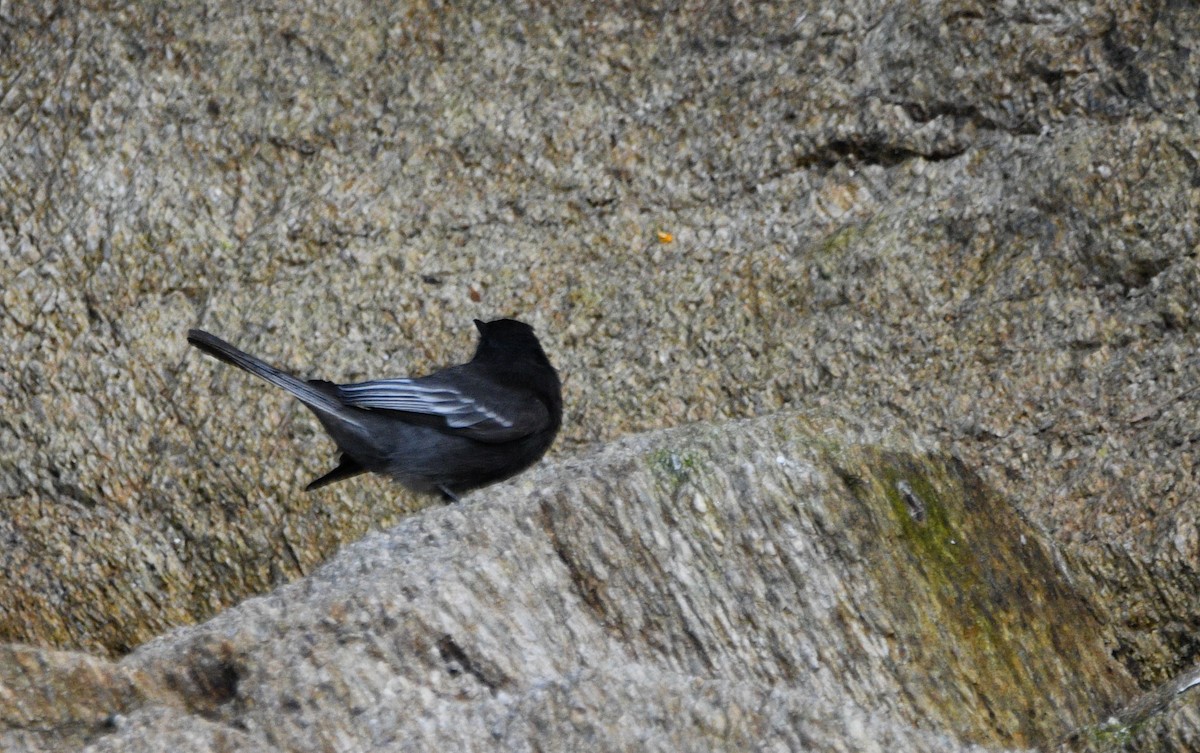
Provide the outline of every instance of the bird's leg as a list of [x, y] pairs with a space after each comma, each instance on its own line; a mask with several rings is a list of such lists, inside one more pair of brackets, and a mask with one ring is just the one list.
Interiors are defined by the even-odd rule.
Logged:
[[438, 487], [442, 495], [444, 502], [448, 504], [461, 502], [460, 498], [452, 492], [443, 484], [439, 484]]

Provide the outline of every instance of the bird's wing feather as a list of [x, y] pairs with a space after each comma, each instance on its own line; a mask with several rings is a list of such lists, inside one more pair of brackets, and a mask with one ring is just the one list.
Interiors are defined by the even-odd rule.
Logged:
[[486, 442], [510, 441], [530, 434], [545, 423], [548, 413], [543, 403], [525, 392], [498, 387], [494, 384], [479, 384], [463, 375], [449, 376], [442, 372], [427, 377], [377, 380], [339, 386], [339, 393], [346, 404], [361, 408], [399, 411], [441, 418], [446, 430]]

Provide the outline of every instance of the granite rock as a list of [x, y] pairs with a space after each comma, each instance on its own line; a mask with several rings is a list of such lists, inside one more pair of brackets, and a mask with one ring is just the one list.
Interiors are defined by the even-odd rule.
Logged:
[[1188, 3], [868, 2], [822, 3], [388, 6], [346, 0], [330, 3], [15, 3], [0, 10], [0, 278], [0, 639], [117, 658], [173, 626], [192, 624], [310, 573], [340, 548], [429, 504], [369, 478], [307, 496], [300, 489], [332, 463], [332, 449], [306, 412], [259, 384], [190, 353], [182, 335], [199, 324], [300, 373], [340, 380], [418, 372], [461, 359], [471, 348], [470, 318], [514, 315], [534, 323], [565, 378], [568, 417], [556, 458], [648, 429], [785, 412], [841, 415], [930, 437], [1049, 536], [1120, 661], [1147, 693], [1192, 668], [1198, 653], [1200, 536], [1196, 471], [1200, 178], [1195, 82], [1200, 76], [1200, 17]]

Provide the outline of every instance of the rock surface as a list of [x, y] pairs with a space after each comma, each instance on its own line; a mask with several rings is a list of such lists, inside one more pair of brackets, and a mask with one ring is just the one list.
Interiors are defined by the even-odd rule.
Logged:
[[975, 745], [1048, 745], [1115, 708], [1134, 684], [1105, 648], [1102, 629], [1033, 529], [956, 461], [922, 452], [912, 442], [790, 417], [647, 434], [481, 494], [475, 503], [429, 510], [349, 546], [311, 576], [228, 610], [203, 625], [174, 631], [140, 648], [93, 682], [103, 687], [113, 676], [141, 678], [137, 694], [94, 693], [77, 711], [43, 702], [50, 720], [32, 719], [46, 728], [77, 720], [97, 750], [124, 750], [205, 749], [219, 732], [252, 749], [295, 751], [404, 749], [473, 750], [736, 750], [959, 751]]
[[[0, 7], [0, 523], [0, 639], [115, 658], [175, 626], [191, 624], [310, 573], [341, 547], [428, 504], [367, 478], [305, 496], [302, 485], [331, 466], [333, 451], [307, 413], [259, 383], [187, 351], [183, 332], [199, 324], [302, 374], [342, 380], [422, 371], [469, 354], [472, 317], [514, 315], [534, 323], [565, 378], [568, 416], [558, 458], [637, 431], [786, 411], [839, 416], [927, 436], [1050, 536], [1115, 655], [1146, 692], [1192, 668], [1200, 651], [1200, 489], [1193, 460], [1200, 424], [1197, 217], [1200, 212], [1199, 15], [1189, 3], [891, 2], [804, 3], [385, 6], [348, 0], [250, 5], [228, 1], [204, 4], [16, 3]], [[1164, 712], [1186, 729], [1187, 693]]]

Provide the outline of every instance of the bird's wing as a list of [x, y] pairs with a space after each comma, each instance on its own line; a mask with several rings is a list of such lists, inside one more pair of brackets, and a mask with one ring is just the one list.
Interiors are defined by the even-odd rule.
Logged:
[[361, 408], [400, 411], [440, 419], [445, 430], [485, 442], [502, 442], [514, 440], [532, 433], [546, 425], [549, 415], [545, 405], [531, 393], [499, 386], [461, 374], [440, 372], [426, 377], [377, 380], [339, 386], [339, 393], [346, 404]]

